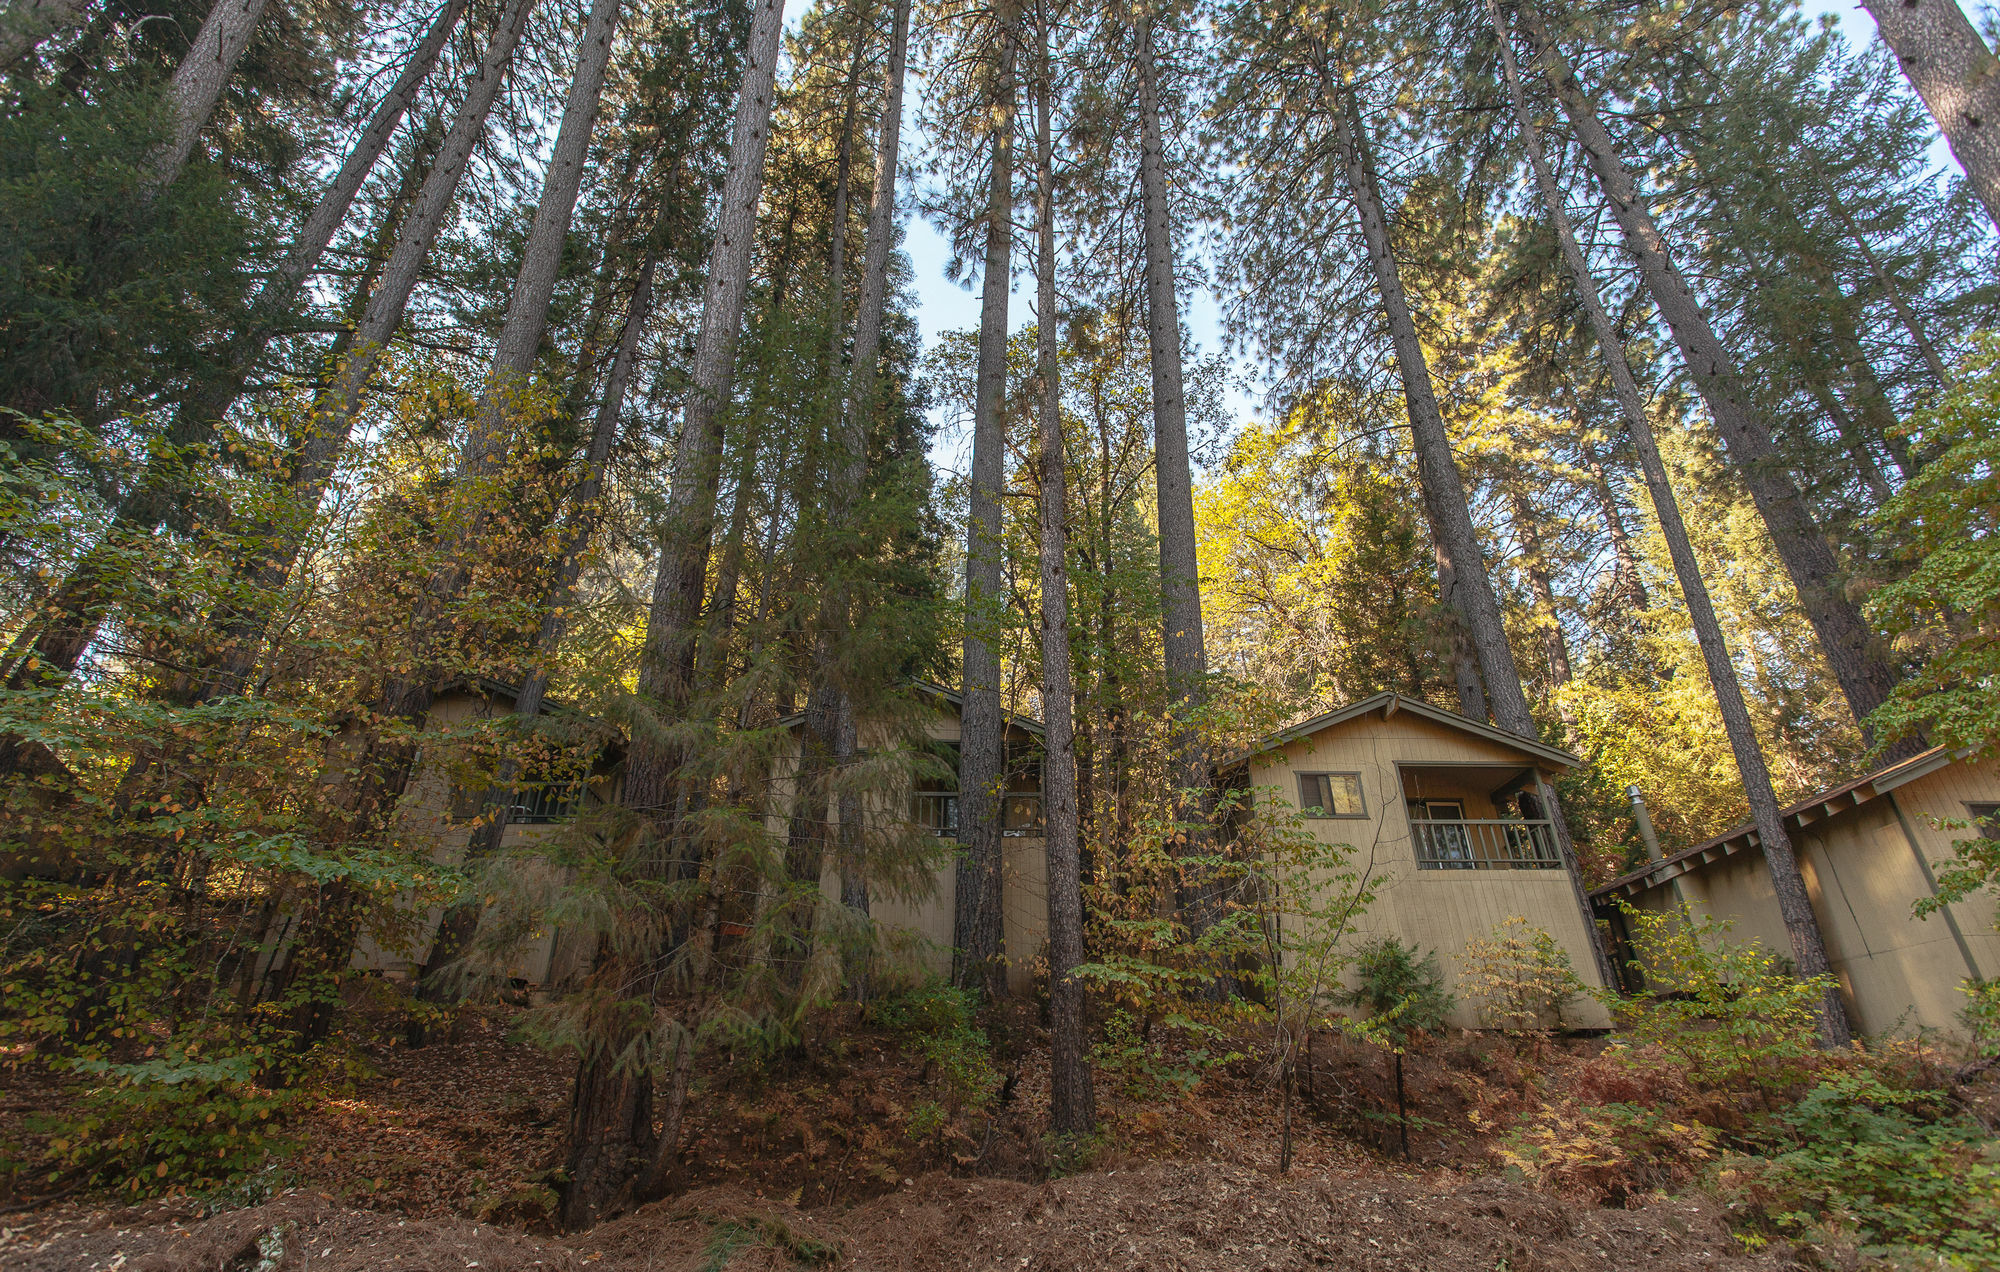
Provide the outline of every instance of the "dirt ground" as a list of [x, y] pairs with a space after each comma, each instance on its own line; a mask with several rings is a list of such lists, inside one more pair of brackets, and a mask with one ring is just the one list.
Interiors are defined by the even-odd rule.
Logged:
[[[562, 1237], [551, 1226], [571, 1065], [511, 1036], [519, 1015], [496, 1008], [469, 1013], [425, 1048], [407, 1049], [387, 1026], [364, 1041], [364, 1075], [315, 1101], [288, 1129], [299, 1147], [263, 1182], [281, 1190], [265, 1204], [224, 1209], [183, 1197], [126, 1206], [86, 1195], [0, 1207], [0, 1267], [9, 1272], [276, 1272], [280, 1269], [628, 1269], [632, 1272], [736, 1272], [793, 1267], [1051, 1272], [1061, 1269], [1403, 1269], [1439, 1272], [1787, 1267], [1779, 1254], [1745, 1255], [1714, 1203], [1698, 1196], [1613, 1210], [1584, 1197], [1557, 1198], [1499, 1174], [1467, 1111], [1503, 1114], [1521, 1083], [1514, 1052], [1463, 1039], [1410, 1069], [1411, 1159], [1401, 1160], [1379, 1112], [1393, 1098], [1379, 1054], [1326, 1041], [1315, 1049], [1315, 1081], [1297, 1100], [1290, 1173], [1280, 1173], [1282, 1128], [1267, 1075], [1251, 1064], [1210, 1071], [1194, 1095], [1136, 1091], [1103, 1073], [1098, 1084], [1104, 1139], [1091, 1170], [1052, 1182], [1044, 1138], [1047, 1059], [1032, 1020], [997, 1021], [1006, 1091], [990, 1119], [962, 1120], [954, 1137], [916, 1139], [911, 1114], [940, 1093], [936, 1079], [889, 1035], [848, 1021], [837, 1051], [756, 1063], [723, 1056], [693, 1099], [674, 1198]], [[0, 1133], [20, 1134], [25, 1112], [60, 1095], [40, 1088], [0, 1100]], [[1583, 1039], [1555, 1059], [1587, 1074], [1595, 1045]]]
[[1236, 1165], [1201, 1162], [1151, 1162], [1041, 1184], [930, 1174], [862, 1204], [801, 1209], [729, 1188], [709, 1188], [647, 1207], [572, 1238], [535, 1236], [462, 1219], [428, 1220], [340, 1206], [318, 1194], [294, 1192], [257, 1207], [202, 1218], [172, 1202], [125, 1210], [72, 1209], [0, 1236], [0, 1264], [15, 1272], [372, 1272], [377, 1269], [589, 1269], [593, 1272], [735, 1272], [805, 1266], [892, 1272], [953, 1269], [1030, 1272], [1102, 1269], [1230, 1270], [1351, 1269], [1373, 1272], [1592, 1272], [1608, 1267], [1644, 1272], [1712, 1268], [1775, 1269], [1790, 1266], [1781, 1254], [1744, 1255], [1707, 1202], [1675, 1201], [1629, 1210], [1578, 1207], [1503, 1179], [1296, 1172], [1281, 1178]]

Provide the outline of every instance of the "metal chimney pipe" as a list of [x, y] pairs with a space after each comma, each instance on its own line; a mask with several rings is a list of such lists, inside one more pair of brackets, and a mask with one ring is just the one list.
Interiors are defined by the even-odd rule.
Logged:
[[1627, 789], [1635, 822], [1648, 854], [1649, 860], [1656, 862], [1663, 860], [1663, 853], [1645, 801], [1638, 785], [1632, 783]]

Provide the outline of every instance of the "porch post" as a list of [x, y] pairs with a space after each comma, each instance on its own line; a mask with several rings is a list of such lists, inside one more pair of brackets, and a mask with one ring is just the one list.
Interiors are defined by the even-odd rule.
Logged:
[[1612, 961], [1596, 926], [1594, 915], [1583, 881], [1572, 838], [1562, 806], [1553, 785], [1537, 765], [1533, 769], [1537, 798], [1545, 819], [1549, 822], [1583, 922], [1601, 984], [1607, 989], [1617, 989]]

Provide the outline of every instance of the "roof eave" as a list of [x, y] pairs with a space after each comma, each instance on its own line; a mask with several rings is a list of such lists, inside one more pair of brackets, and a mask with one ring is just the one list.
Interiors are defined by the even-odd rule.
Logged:
[[[1788, 830], [1801, 830], [1870, 802], [1969, 755], [1970, 751], [1937, 747], [1817, 794], [1780, 810]], [[1593, 901], [1608, 901], [1616, 895], [1633, 896], [1660, 886], [1718, 860], [1762, 845], [1753, 824], [1745, 824], [1602, 885], [1588, 893]]]

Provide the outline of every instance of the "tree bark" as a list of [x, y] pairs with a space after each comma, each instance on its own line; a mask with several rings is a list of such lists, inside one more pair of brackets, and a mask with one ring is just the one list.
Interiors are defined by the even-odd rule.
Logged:
[[[227, 368], [211, 386], [199, 391], [180, 410], [193, 411], [204, 430], [223, 418], [239, 397], [270, 340], [273, 329], [291, 309], [308, 279], [316, 272], [331, 241], [348, 216], [355, 198], [392, 138], [464, 14], [466, 0], [448, 0], [424, 36], [407, 57], [396, 81], [382, 99], [351, 147], [341, 167], [300, 230], [284, 260], [259, 289], [250, 306], [247, 320], [230, 343]], [[371, 289], [357, 291], [364, 303]]]
[[[74, 672], [84, 652], [96, 638], [105, 610], [106, 570], [118, 545], [151, 533], [170, 512], [174, 474], [179, 470], [181, 452], [206, 438], [234, 395], [183, 405], [131, 493], [120, 502], [101, 548], [88, 553], [62, 585], [49, 608], [52, 615], [30, 649], [38, 679], [56, 683]], [[329, 217], [336, 228], [351, 201], [352, 189], [342, 198], [343, 183], [351, 177], [356, 188], [379, 152], [379, 147], [362, 162], [364, 145], [388, 138], [394, 123], [379, 128], [391, 104], [387, 98], [336, 181], [318, 205], [274, 280], [262, 290], [252, 312], [252, 323], [265, 321], [292, 297], [324, 251], [331, 229], [313, 246]], [[324, 430], [315, 430], [305, 445], [299, 466], [310, 473], [324, 466], [325, 474], [302, 490], [315, 506], [332, 469], [331, 452], [322, 458], [314, 444]], [[16, 739], [0, 739], [0, 772], [10, 772], [23, 757]], [[434, 39], [440, 47], [450, 30], [440, 19], [412, 57], [413, 68]], [[411, 96], [423, 77], [406, 70], [390, 97], [408, 81]], [[25, 658], [9, 675], [10, 687], [24, 687]], [[288, 553], [282, 546], [270, 556], [287, 557], [298, 550], [294, 543]], [[516, 0], [525, 21], [527, 0]], [[221, 0], [218, 13], [237, 0]], [[483, 129], [484, 108], [476, 123]]]
[[[1381, 196], [1355, 90], [1347, 84], [1335, 115], [1342, 153], [1401, 374], [1426, 499], [1431, 507], [1443, 581], [1448, 571], [1455, 595], [1447, 600], [1464, 621], [1478, 658], [1495, 724], [1528, 740], [1538, 737], [1471, 518], [1463, 484], [1435, 396], [1426, 359], [1412, 319], [1391, 246]], [[1595, 939], [1594, 919], [1557, 791], [1538, 775], [1536, 793], [1554, 834], [1583, 921], [1592, 935], [1592, 952], [1602, 984], [1613, 985], [1613, 970], [1600, 940]]]
[[[663, 543], [642, 656], [640, 692], [659, 701], [670, 719], [682, 709], [691, 686], [698, 621], [705, 595], [707, 564], [713, 542], [723, 443], [723, 407], [733, 387], [736, 351], [751, 274], [757, 206], [761, 198], [782, 22], [778, 0], [757, 0], [715, 236], [708, 260], [702, 318], [662, 530]], [[636, 748], [628, 767], [628, 806], [658, 813], [670, 756], [651, 742]]]
[[[845, 104], [836, 158], [836, 182], [831, 214], [827, 304], [828, 354], [826, 378], [829, 389], [840, 384], [843, 349], [846, 251], [852, 171], [852, 149], [857, 119], [860, 75], [867, 49], [872, 5], [868, 0], [859, 0], [855, 14], [854, 41], [846, 84]], [[838, 412], [842, 398], [836, 390], [828, 393], [828, 415]]]
[[1956, 0], [1862, 0], [1914, 88], [1932, 114], [1996, 228], [2000, 228], [2000, 64]]
[[259, 21], [266, 0], [216, 0], [196, 37], [176, 68], [168, 89], [172, 133], [150, 160], [152, 184], [155, 191], [171, 184], [187, 163]]
[[1427, 361], [1411, 315], [1388, 233], [1386, 217], [1365, 134], [1357, 95], [1351, 86], [1341, 86], [1335, 117], [1343, 159], [1402, 380], [1424, 497], [1430, 514], [1446, 604], [1466, 621], [1495, 718], [1504, 727], [1532, 738], [1535, 731], [1469, 511], [1462, 480], [1430, 378]]
[[1570, 683], [1572, 676], [1571, 663], [1535, 510], [1524, 492], [1518, 487], [1510, 492], [1510, 508], [1516, 534], [1522, 547], [1521, 568], [1536, 608], [1535, 620], [1552, 686], [1559, 688]]
[[1949, 387], [1953, 382], [1952, 374], [1904, 296], [1900, 287], [1850, 216], [1831, 180], [1817, 162], [1816, 156], [1811, 156], [1823, 183], [1828, 205], [1874, 277], [1901, 323], [1919, 349], [1927, 367], [1940, 386]]
[[[783, 26], [783, 6], [776, 0], [757, 0], [750, 31], [715, 236], [708, 259], [703, 314], [662, 533], [663, 542], [641, 658], [639, 689], [666, 722], [678, 722], [687, 709], [716, 510], [723, 439], [721, 408], [732, 392], [735, 356], [749, 284]], [[616, 1149], [639, 1095], [612, 1102], [593, 1097], [615, 1074], [618, 1058], [644, 1026], [620, 1014], [606, 1023], [604, 1043], [579, 1065], [568, 1153], [570, 1180], [563, 1202], [563, 1222], [573, 1228], [587, 1226], [615, 1196], [639, 1164]], [[638, 730], [633, 740], [621, 802], [647, 820], [655, 837], [672, 832], [679, 756], [672, 743], [650, 730]], [[628, 996], [634, 983], [651, 980], [653, 957], [626, 955], [601, 970], [603, 981]], [[651, 1084], [641, 1080], [635, 1090], [647, 1093]]]
[[1016, 96], [1017, 19], [1010, 9], [1001, 9], [996, 19], [998, 45], [990, 133], [992, 154], [988, 196], [966, 546], [966, 595], [959, 793], [962, 852], [956, 868], [953, 982], [962, 987], [982, 987], [992, 997], [1006, 993], [1002, 896], [1002, 788], [1005, 764], [999, 652], [994, 642], [1006, 611], [1000, 526], [1006, 444], [1005, 392], [1007, 376], [1008, 309], [1013, 277], [1013, 137]]
[[1603, 459], [1584, 434], [1584, 425], [1579, 418], [1580, 451], [1592, 479], [1591, 486], [1611, 542], [1617, 571], [1613, 591], [1635, 611], [1645, 610], [1650, 604], [1628, 528], [1619, 505], [1619, 498]]
[[[826, 502], [829, 528], [836, 537], [851, 535], [867, 466], [869, 435], [888, 286], [888, 266], [894, 238], [902, 98], [909, 30], [910, 0], [898, 0], [894, 8], [862, 278], [844, 412], [835, 404], [830, 450], [838, 459], [829, 477]], [[866, 912], [866, 882], [846, 850], [860, 843], [842, 799], [840, 816], [830, 807], [829, 777], [853, 760], [857, 736], [851, 690], [841, 674], [852, 626], [850, 579], [837, 566], [824, 586], [796, 787], [801, 807], [795, 814], [793, 876], [801, 884], [820, 867], [819, 856], [811, 847], [819, 826], [837, 827], [843, 903]]]
[[[446, 567], [428, 582], [411, 618], [420, 665], [410, 668], [391, 668], [384, 677], [370, 716], [377, 721], [400, 721], [409, 731], [400, 737], [374, 723], [358, 729], [354, 738], [337, 740], [329, 751], [327, 803], [337, 811], [345, 838], [367, 839], [385, 827], [412, 774], [416, 751], [413, 734], [430, 708], [435, 677], [421, 663], [429, 647], [446, 579], [453, 570], [463, 571], [464, 551], [455, 551]], [[474, 128], [470, 110], [477, 105], [489, 109], [498, 86], [500, 62], [482, 63], [482, 79], [461, 109], [438, 166], [434, 167], [387, 268], [382, 286], [368, 302], [350, 363], [336, 374], [335, 393], [346, 391], [340, 421], [324, 431], [343, 443], [359, 405], [366, 369], [399, 323], [422, 258], [440, 230], [454, 191], [439, 190], [428, 205], [425, 196], [444, 173], [449, 159], [460, 174], [483, 130], [484, 108]], [[493, 42], [511, 51], [525, 24], [528, 0], [519, 0], [519, 25], [504, 21]], [[399, 297], [387, 297], [400, 262], [407, 266]], [[428, 231], [422, 254], [411, 251], [411, 230]], [[327, 447], [326, 478], [338, 449]], [[363, 364], [359, 380], [354, 375], [356, 363]], [[377, 303], [394, 300], [386, 309]]]
[[1689, 374], [1702, 397], [1736, 471], [1750, 491], [1857, 723], [1870, 736], [1867, 716], [1886, 699], [1897, 678], [1879, 651], [1856, 605], [1845, 596], [1843, 575], [1833, 551], [1792, 479], [1766, 425], [1751, 406], [1735, 360], [1716, 335], [1670, 255], [1666, 243], [1591, 100], [1532, 5], [1524, 2], [1519, 9], [1528, 33], [1547, 61], [1548, 79], [1619, 222], [1626, 249], [1639, 266], [1647, 288], [1676, 341]]
[[[593, 0], [538, 204], [473, 427], [459, 458], [457, 481], [462, 486], [486, 482], [503, 467], [507, 442], [505, 419], [510, 400], [526, 386], [546, 332], [548, 314], [581, 187], [582, 176], [597, 115], [622, 0]], [[463, 540], [474, 538], [478, 532], [477, 519], [460, 533]]]
[[[1739, 771], [1800, 973], [1806, 976], [1825, 974], [1830, 967], [1824, 944], [1727, 646], [1620, 338], [1578, 244], [1528, 109], [1513, 56], [1510, 33], [1496, 0], [1487, 0], [1517, 127], [1547, 213], [1609, 372], [1669, 551]], [[1838, 991], [1830, 988], [1820, 1006], [1820, 1030], [1825, 1046], [1845, 1047], [1852, 1036]]]
[[[896, 194], [899, 176], [900, 136], [912, 0], [895, 0], [883, 108], [878, 125], [878, 149], [857, 318], [842, 450], [847, 461], [839, 478], [837, 515], [851, 530], [867, 469], [871, 426], [878, 406], [878, 367], [889, 285], [889, 264], [896, 234]], [[863, 842], [860, 799], [848, 792], [840, 800], [838, 813], [843, 905], [866, 917], [869, 911], [868, 878], [860, 860]], [[858, 749], [857, 709], [850, 686], [841, 691], [841, 709], [834, 749], [836, 767], [852, 764]], [[843, 642], [852, 630], [851, 595], [844, 581], [839, 587], [839, 629]]]
[[285, 259], [269, 282], [260, 289], [257, 305], [261, 308], [268, 302], [279, 311], [289, 306], [306, 280], [317, 270], [326, 249], [345, 220], [356, 196], [409, 109], [465, 13], [466, 0], [447, 0], [421, 41], [406, 58], [397, 79], [381, 100], [344, 160], [342, 166], [303, 225]]
[[[1178, 321], [1172, 211], [1167, 182], [1151, 15], [1138, 18], [1135, 54], [1141, 138], [1139, 170], [1144, 228], [1149, 353], [1155, 440], [1155, 465], [1164, 663], [1174, 718], [1169, 777], [1175, 796], [1175, 822], [1189, 828], [1186, 841], [1192, 854], [1206, 851], [1206, 823], [1213, 810], [1213, 781], [1201, 733], [1194, 719], [1203, 704], [1207, 669], [1186, 421], [1180, 325]], [[1189, 924], [1198, 933], [1219, 918], [1209, 880], [1184, 880]]]
[[[215, 619], [216, 635], [212, 661], [188, 699], [195, 704], [243, 692], [262, 656], [266, 631], [316, 514], [337, 459], [337, 450], [326, 450], [333, 440], [310, 428], [289, 459], [287, 519], [261, 519], [244, 534], [244, 540], [269, 546], [246, 564], [250, 582], [240, 590], [244, 599], [224, 607]], [[353, 332], [404, 229], [415, 200], [434, 167], [437, 155], [428, 135], [413, 140], [410, 158], [376, 228], [371, 232], [366, 265], [346, 308], [343, 333], [335, 339], [327, 364], [338, 367], [350, 348]]]
[[487, 45], [466, 100], [462, 102], [376, 288], [356, 326], [350, 354], [344, 363], [335, 367], [315, 406], [313, 430], [301, 451], [294, 482], [301, 492], [322, 491], [352, 430], [374, 364], [399, 327], [422, 269], [453, 207], [461, 178], [485, 131], [486, 122], [536, 0], [509, 0]]
[[427, 663], [446, 610], [468, 583], [489, 518], [504, 496], [496, 487], [505, 466], [510, 443], [509, 411], [527, 386], [546, 331], [547, 317], [581, 185], [582, 172], [598, 110], [621, 0], [593, 0], [535, 215], [484, 388], [453, 477], [453, 517], [443, 533], [443, 562], [431, 575], [408, 620], [419, 656], [412, 673], [388, 677], [378, 706], [383, 714], [414, 718], [429, 708], [435, 676]]
[[1088, 1135], [1095, 1126], [1094, 1094], [1084, 1040], [1084, 986], [1073, 970], [1082, 962], [1082, 923], [1068, 597], [1066, 479], [1060, 404], [1050, 57], [1046, 21], [1040, 26], [1033, 92], [1036, 119], [1037, 219], [1037, 424], [1040, 486], [1039, 559], [1045, 767], [1042, 788], [1046, 829], [1051, 1064], [1051, 1127], [1056, 1135]]
[[1455, 569], [1439, 535], [1435, 515], [1426, 517], [1431, 530], [1442, 617], [1448, 628], [1447, 637], [1453, 678], [1460, 705], [1460, 714], [1469, 720], [1484, 723], [1489, 719], [1487, 700], [1477, 658], [1467, 634], [1465, 621], [1458, 606], [1458, 588]]
[[[544, 600], [533, 654], [515, 698], [512, 715], [525, 726], [539, 715], [546, 700], [550, 665], [568, 629], [568, 610], [591, 542], [602, 520], [601, 500], [608, 461], [618, 435], [623, 403], [650, 313], [657, 258], [649, 256], [639, 272], [591, 434], [581, 478], [569, 499], [573, 524], [561, 545]], [[444, 913], [418, 982], [432, 998], [448, 997], [447, 988], [437, 980], [440, 972], [460, 956], [476, 931], [483, 906], [476, 898], [460, 902]], [[509, 757], [496, 775], [496, 798], [468, 843], [465, 859], [469, 865], [499, 850], [512, 810], [511, 790], [519, 769]]]

